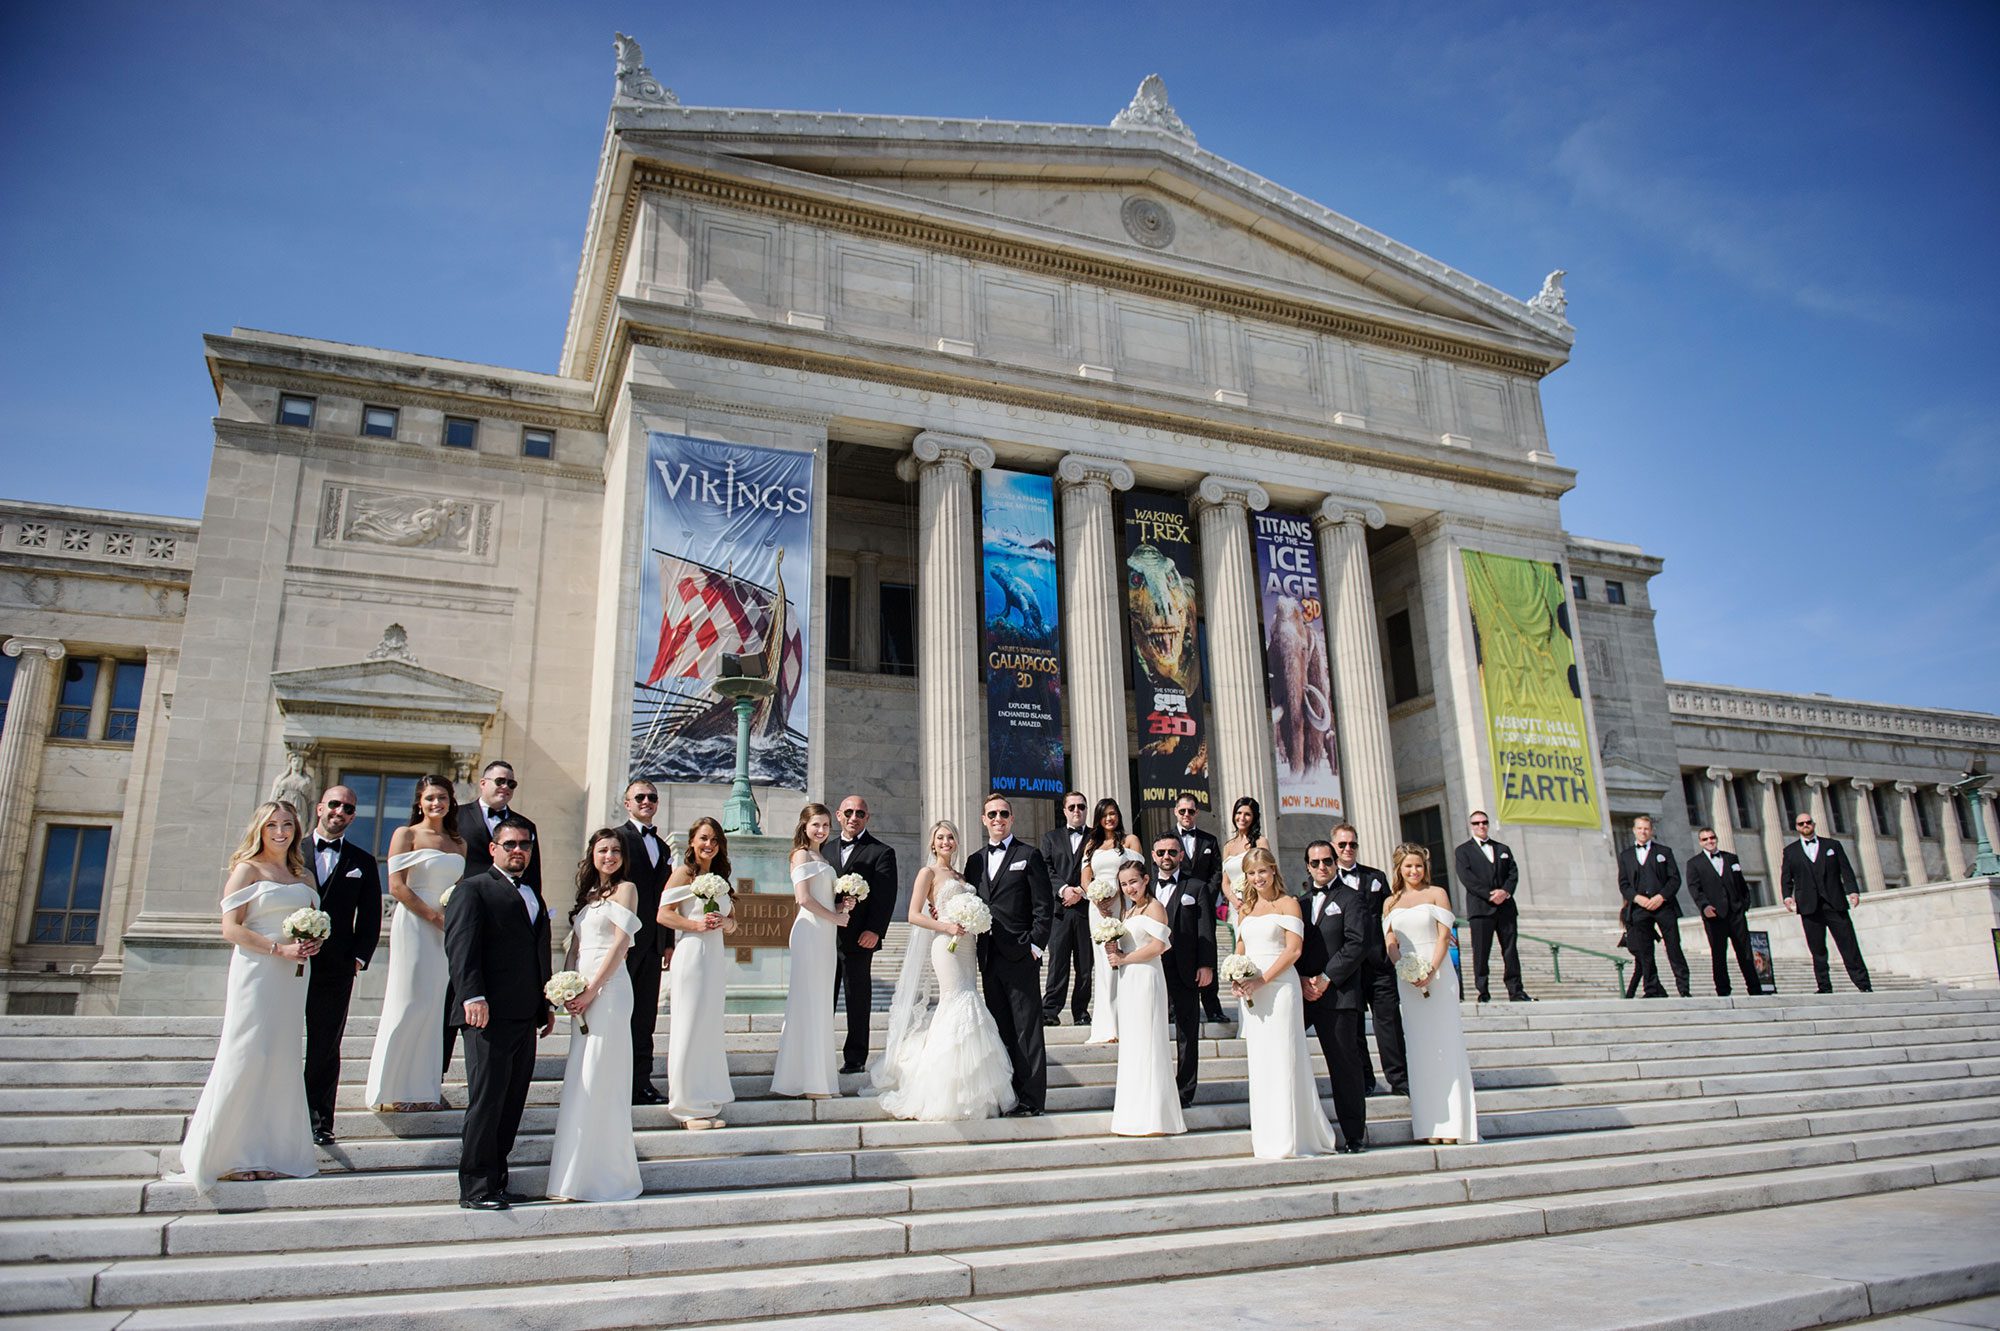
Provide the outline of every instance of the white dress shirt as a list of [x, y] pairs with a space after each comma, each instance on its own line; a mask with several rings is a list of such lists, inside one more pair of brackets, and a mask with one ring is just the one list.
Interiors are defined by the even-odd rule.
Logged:
[[637, 818], [627, 820], [631, 827], [639, 833], [652, 866], [657, 868], [662, 852], [662, 844], [656, 828], [649, 824], [640, 823]]

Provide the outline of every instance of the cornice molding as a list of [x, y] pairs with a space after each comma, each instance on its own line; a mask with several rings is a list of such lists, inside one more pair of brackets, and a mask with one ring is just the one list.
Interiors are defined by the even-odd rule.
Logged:
[[480, 469], [518, 472], [546, 481], [560, 481], [586, 488], [602, 488], [605, 480], [601, 469], [506, 455], [412, 444], [403, 442], [218, 417], [212, 422], [218, 443], [227, 442], [244, 447], [296, 454], [339, 452], [412, 464], [426, 463], [432, 467], [473, 465]]
[[313, 395], [330, 393], [385, 406], [416, 407], [454, 414], [477, 414], [527, 425], [600, 434], [604, 431], [601, 419], [594, 411], [522, 404], [515, 398], [402, 387], [390, 381], [298, 369], [282, 370], [243, 361], [216, 361], [218, 379]]
[[723, 414], [778, 421], [808, 426], [827, 432], [834, 419], [833, 414], [792, 410], [739, 402], [696, 393], [668, 389], [637, 383], [627, 383], [626, 390], [633, 403], [647, 407], [709, 411]]
[[1879, 739], [1906, 738], [1940, 743], [1985, 745], [2000, 750], [2000, 718], [1971, 714], [1937, 712], [1708, 685], [1696, 685], [1668, 681], [1669, 716], [1680, 722], [1828, 730]]

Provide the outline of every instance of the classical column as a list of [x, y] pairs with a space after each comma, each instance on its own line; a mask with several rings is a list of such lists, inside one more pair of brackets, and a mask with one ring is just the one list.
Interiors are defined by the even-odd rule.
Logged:
[[977, 825], [983, 791], [980, 742], [985, 728], [979, 707], [977, 635], [981, 617], [974, 579], [978, 533], [972, 485], [973, 472], [993, 466], [994, 450], [977, 439], [925, 431], [914, 440], [913, 455], [899, 465], [917, 479], [919, 509], [917, 615], [918, 647], [919, 753], [924, 827], [946, 817], [959, 825], [962, 847], [977, 847], [984, 839]]
[[57, 666], [67, 651], [59, 640], [31, 637], [12, 637], [0, 650], [18, 662], [0, 742], [0, 962], [11, 957], [18, 913], [30, 889], [25, 880], [32, 816], [46, 739], [51, 728], [58, 685]]
[[1808, 800], [1810, 812], [1815, 824], [1816, 832], [1820, 835], [1832, 835], [1834, 831], [1829, 814], [1829, 803], [1828, 788], [1831, 782], [1826, 776], [1809, 774], [1802, 779], [1808, 788]]
[[850, 665], [855, 672], [876, 674], [880, 668], [880, 638], [881, 632], [879, 551], [856, 551], [850, 631], [852, 635]]
[[1979, 801], [1986, 825], [1988, 843], [1996, 852], [2000, 854], [2000, 794], [1991, 789], [1986, 789], [1979, 792]]
[[1958, 817], [1954, 788], [1946, 783], [1935, 786], [1939, 799], [1940, 816], [1938, 832], [1946, 863], [1949, 881], [1959, 881], [1968, 877], [1969, 867]]
[[1082, 454], [1064, 456], [1056, 471], [1060, 496], [1063, 550], [1064, 691], [1069, 712], [1073, 784], [1093, 802], [1104, 797], [1116, 798], [1130, 823], [1138, 825], [1130, 794], [1122, 620], [1124, 609], [1113, 492], [1132, 488], [1135, 476], [1124, 462]]
[[1894, 786], [1901, 797], [1899, 811], [1899, 838], [1905, 865], [1906, 886], [1914, 886], [1929, 882], [1930, 878], [1922, 852], [1920, 822], [1916, 805], [1918, 786], [1915, 782], [1899, 781]]
[[1734, 833], [1731, 783], [1735, 774], [1731, 769], [1724, 767], [1708, 767], [1704, 774], [1710, 783], [1710, 819], [1716, 833], [1720, 849], [1734, 853], [1738, 853]]
[[1877, 832], [1874, 822], [1872, 802], [1873, 781], [1851, 778], [1850, 783], [1856, 794], [1856, 832], [1865, 887], [1870, 890], [1883, 890], [1886, 884]]
[[1367, 862], [1382, 864], [1401, 839], [1399, 807], [1369, 556], [1366, 547], [1366, 529], [1380, 529], [1386, 520], [1379, 506], [1331, 495], [1322, 501], [1315, 518], [1341, 763], [1341, 787], [1347, 820], [1356, 825]]
[[1770, 900], [1775, 903], [1782, 901], [1782, 858], [1786, 830], [1777, 788], [1784, 778], [1780, 773], [1760, 770], [1755, 774], [1762, 787], [1760, 806], [1760, 818]]
[[1245, 795], [1255, 798], [1263, 811], [1264, 831], [1274, 849], [1278, 847], [1278, 811], [1273, 730], [1266, 691], [1256, 578], [1247, 519], [1249, 512], [1266, 509], [1269, 495], [1253, 481], [1212, 475], [1199, 484], [1195, 506], [1199, 521], [1203, 578], [1200, 592], [1209, 632], [1209, 689], [1214, 702], [1215, 742], [1211, 747], [1220, 820], [1226, 829], [1230, 804]]

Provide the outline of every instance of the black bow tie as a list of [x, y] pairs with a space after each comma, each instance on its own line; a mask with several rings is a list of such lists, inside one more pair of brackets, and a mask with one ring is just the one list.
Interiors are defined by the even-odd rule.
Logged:
[[858, 844], [858, 839], [844, 839], [839, 842], [840, 848], [844, 850], [849, 849]]
[[488, 810], [488, 816], [492, 822], [496, 824], [504, 822], [509, 818], [509, 811], [505, 809]]
[[650, 825], [640, 825], [639, 830], [643, 836], [658, 839], [659, 835], [656, 828]]
[[340, 850], [344, 844], [344, 839], [338, 838], [330, 841], [315, 838], [317, 852], [323, 852], [329, 849]]

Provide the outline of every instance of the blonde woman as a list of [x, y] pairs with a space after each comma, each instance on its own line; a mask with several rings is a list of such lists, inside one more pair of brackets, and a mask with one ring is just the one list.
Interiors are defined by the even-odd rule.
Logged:
[[1267, 1160], [1335, 1153], [1338, 1145], [1320, 1103], [1304, 1032], [1302, 990], [1294, 967], [1302, 952], [1305, 926], [1298, 900], [1288, 894], [1273, 853], [1258, 846], [1245, 854], [1243, 909], [1237, 931], [1236, 952], [1260, 967], [1260, 974], [1230, 986], [1242, 1004], [1241, 1019], [1247, 1050], [1253, 1155]]
[[1479, 1141], [1475, 1096], [1458, 1003], [1458, 977], [1450, 964], [1449, 951], [1454, 918], [1447, 893], [1431, 882], [1429, 852], [1417, 844], [1399, 845], [1391, 861], [1392, 892], [1384, 906], [1384, 936], [1389, 959], [1401, 972], [1401, 959], [1414, 957], [1429, 966], [1429, 973], [1417, 984], [1398, 974], [1397, 985], [1408, 1066], [1408, 1086], [1413, 1138], [1433, 1144], [1472, 1143]]
[[790, 974], [785, 1014], [771, 1084], [772, 1094], [821, 1099], [840, 1095], [833, 1006], [836, 983], [837, 931], [850, 923], [849, 911], [837, 909], [834, 888], [836, 873], [820, 851], [832, 828], [831, 811], [816, 801], [803, 806], [793, 835], [790, 872], [798, 910], [790, 935]]

